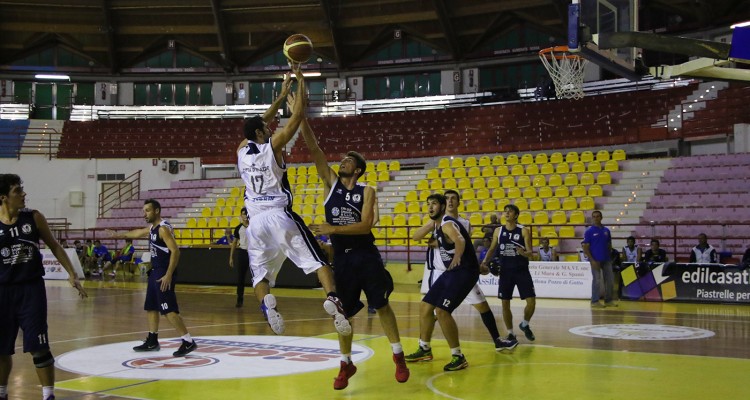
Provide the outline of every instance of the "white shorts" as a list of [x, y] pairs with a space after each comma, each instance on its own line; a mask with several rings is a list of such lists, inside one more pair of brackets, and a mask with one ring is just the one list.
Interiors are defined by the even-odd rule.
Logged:
[[[423, 278], [422, 292], [426, 293], [426, 292], [438, 278], [445, 271], [437, 269], [431, 270], [427, 269], [427, 265], [425, 262], [425, 270]], [[472, 289], [467, 295], [464, 302], [470, 305], [474, 305], [486, 302], [486, 299], [478, 283], [476, 283]]]
[[297, 214], [291, 211], [281, 209], [264, 212], [251, 217], [247, 230], [248, 242], [248, 251], [253, 278], [254, 287], [265, 278], [271, 287], [275, 286], [275, 280], [284, 261], [287, 257], [299, 268], [308, 274], [327, 264], [325, 256], [316, 241], [312, 233]]

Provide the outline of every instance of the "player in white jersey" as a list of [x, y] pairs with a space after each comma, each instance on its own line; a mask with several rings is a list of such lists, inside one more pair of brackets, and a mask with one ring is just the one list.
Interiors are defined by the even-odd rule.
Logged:
[[540, 238], [540, 245], [538, 251], [538, 260], [545, 262], [558, 261], [558, 255], [555, 248], [550, 246], [549, 238]]
[[642, 258], [642, 252], [640, 247], [636, 245], [635, 237], [631, 236], [627, 238], [627, 245], [623, 249], [621, 253], [620, 258], [622, 262], [633, 263], [638, 263]]
[[[260, 308], [274, 333], [283, 334], [285, 326], [283, 318], [278, 311], [276, 298], [270, 293], [282, 264], [287, 257], [298, 267], [308, 274], [314, 271], [328, 296], [323, 307], [333, 317], [336, 330], [343, 335], [351, 335], [351, 326], [344, 315], [342, 306], [336, 294], [333, 273], [326, 256], [303, 221], [292, 209], [292, 195], [286, 173], [286, 165], [283, 159], [283, 149], [295, 134], [304, 116], [306, 103], [305, 98], [305, 83], [301, 72], [297, 68], [295, 72], [298, 83], [296, 95], [290, 94], [291, 77], [286, 74], [280, 95], [262, 117], [258, 116], [248, 119], [244, 127], [244, 139], [237, 148], [238, 169], [246, 186], [244, 202], [250, 217], [247, 231], [249, 256], [255, 295], [261, 304]], [[273, 135], [268, 126], [286, 97], [292, 113], [285, 127]]]
[[[500, 336], [494, 315], [482, 291], [477, 282], [465, 298], [464, 302], [471, 305], [478, 311], [483, 322], [491, 336], [497, 351], [511, 349], [516, 346], [510, 346], [509, 343], [504, 343]], [[429, 288], [447, 268], [442, 261], [434, 238], [429, 240], [428, 259], [425, 264], [426, 271], [423, 280]], [[445, 191], [444, 195], [446, 198], [446, 209], [445, 214], [454, 218], [461, 223], [469, 234], [471, 233], [471, 227], [469, 221], [458, 215], [458, 207], [460, 203], [460, 197], [457, 191], [451, 189]], [[434, 329], [434, 323], [428, 334], [427, 341], [431, 338], [432, 329]]]

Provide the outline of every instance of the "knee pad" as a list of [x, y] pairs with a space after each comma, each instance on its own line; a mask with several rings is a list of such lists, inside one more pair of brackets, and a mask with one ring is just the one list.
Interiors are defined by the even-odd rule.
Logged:
[[38, 368], [45, 368], [50, 366], [54, 364], [54, 358], [52, 354], [49, 350], [45, 350], [47, 351], [31, 352], [34, 364]]

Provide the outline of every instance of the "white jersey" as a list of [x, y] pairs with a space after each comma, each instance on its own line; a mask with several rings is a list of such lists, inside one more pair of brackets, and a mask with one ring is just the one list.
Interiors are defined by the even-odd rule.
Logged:
[[281, 210], [292, 205], [292, 195], [286, 175], [286, 166], [281, 166], [277, 164], [271, 143], [259, 144], [249, 140], [247, 145], [239, 149], [237, 153], [238, 159], [238, 170], [246, 186], [244, 200], [249, 216], [254, 216], [268, 210]]
[[634, 246], [632, 250], [627, 246], [623, 247], [623, 254], [625, 254], [625, 262], [631, 262], [635, 263], [639, 261], [638, 258], [638, 245]]
[[543, 247], [539, 247], [540, 262], [541, 261], [549, 262], [552, 261], [553, 248], [551, 246], [546, 252]]

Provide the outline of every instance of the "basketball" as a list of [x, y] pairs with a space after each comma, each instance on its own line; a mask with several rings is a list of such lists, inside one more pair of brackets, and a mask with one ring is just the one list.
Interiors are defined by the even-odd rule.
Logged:
[[283, 46], [283, 52], [287, 59], [293, 62], [301, 64], [306, 62], [312, 54], [313, 46], [311, 40], [306, 36], [302, 34], [293, 34], [286, 39]]

